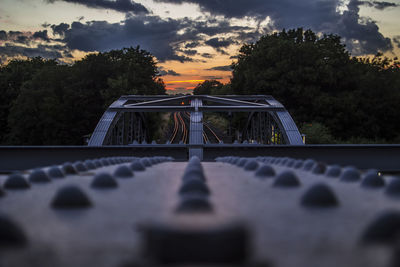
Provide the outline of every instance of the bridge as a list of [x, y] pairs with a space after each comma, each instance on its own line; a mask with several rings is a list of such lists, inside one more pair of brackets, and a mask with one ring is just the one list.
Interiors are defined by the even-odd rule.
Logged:
[[[241, 140], [234, 140], [234, 144], [242, 143], [246, 144], [251, 143], [257, 145], [275, 145], [279, 144], [298, 145], [303, 145], [303, 140], [295, 123], [285, 107], [271, 96], [264, 95], [234, 96], [184, 95], [186, 96], [123, 96], [112, 104], [105, 112], [94, 131], [89, 141], [89, 146], [127, 145], [155, 143], [148, 140], [148, 127], [146, 121], [146, 113], [153, 112], [173, 112], [174, 129], [166, 145], [178, 140], [181, 145], [188, 144], [188, 157], [197, 156], [202, 160], [204, 145], [212, 143], [223, 144], [222, 140], [215, 132], [210, 124], [203, 121], [204, 114], [208, 112], [227, 113], [230, 123], [233, 113], [246, 112], [247, 122], [239, 134]], [[231, 136], [233, 126], [229, 125], [227, 131]]]
[[[255, 157], [267, 155], [279, 157], [310, 158], [331, 164], [350, 165], [363, 169], [373, 168], [385, 172], [400, 172], [400, 145], [304, 145], [302, 138], [292, 118], [283, 105], [272, 97], [263, 95], [243, 96], [232, 95], [226, 96], [193, 95], [171, 96], [166, 95], [156, 96], [129, 96], [122, 96], [109, 107], [100, 119], [89, 141], [87, 146], [36, 146], [0, 147], [0, 172], [9, 172], [53, 164], [60, 164], [66, 161], [74, 161], [97, 157], [126, 156], [172, 156], [177, 161], [187, 161], [193, 154], [206, 161], [213, 161], [218, 157], [228, 156]], [[167, 140], [162, 143], [150, 140], [148, 116], [153, 113], [169, 114], [173, 124]], [[209, 114], [220, 114], [226, 118], [229, 123], [225, 134], [222, 134], [204, 119]], [[235, 134], [232, 128], [231, 121], [235, 113], [241, 114], [244, 119], [243, 127]]]

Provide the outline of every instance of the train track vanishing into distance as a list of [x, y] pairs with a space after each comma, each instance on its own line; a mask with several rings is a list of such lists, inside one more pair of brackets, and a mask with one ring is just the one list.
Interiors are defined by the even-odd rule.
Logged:
[[[188, 140], [190, 119], [190, 112], [174, 112], [172, 116], [174, 121], [174, 126], [172, 134], [169, 140], [171, 144], [175, 143], [179, 143], [188, 144]], [[208, 123], [203, 122], [203, 126], [204, 124], [203, 135], [204, 143], [220, 143], [221, 139], [215, 132]]]

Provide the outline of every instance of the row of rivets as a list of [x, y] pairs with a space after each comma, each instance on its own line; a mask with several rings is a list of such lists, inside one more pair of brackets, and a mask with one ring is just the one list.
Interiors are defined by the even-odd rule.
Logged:
[[[269, 165], [263, 164], [259, 165], [255, 159], [251, 159], [241, 158], [239, 161], [232, 157], [227, 157], [225, 158], [217, 158], [218, 161], [234, 164], [238, 166], [242, 165], [245, 170], [254, 171], [256, 177], [264, 178], [276, 176], [275, 178], [272, 184], [273, 187], [288, 188], [295, 188], [301, 186], [301, 182], [295, 173], [289, 169], [282, 172], [277, 176], [274, 169]], [[322, 183], [318, 183], [310, 187], [301, 198], [300, 204], [307, 207], [333, 207], [338, 205], [338, 201], [334, 193], [330, 187]], [[318, 168], [318, 170], [323, 170], [322, 164], [317, 164], [312, 160], [306, 160], [303, 165], [305, 169], [310, 170]], [[293, 166], [295, 165], [295, 161], [288, 158], [278, 159], [274, 161], [277, 164], [289, 164]]]
[[[79, 186], [73, 185], [67, 185], [58, 189], [51, 201], [50, 206], [55, 209], [77, 209], [88, 208], [94, 205], [85, 192]], [[116, 168], [113, 176], [107, 173], [99, 173], [94, 176], [91, 185], [92, 188], [101, 189], [116, 188], [118, 184], [114, 177], [121, 178], [128, 178], [133, 177], [133, 172], [131, 166], [135, 161], [149, 166], [168, 161], [172, 161], [171, 157], [152, 157], [154, 158], [138, 159], [134, 160], [130, 166], [123, 165]], [[8, 247], [21, 246], [27, 244], [27, 239], [23, 230], [13, 221], [6, 216], [0, 214], [0, 247]], [[30, 182], [48, 182], [49, 177], [56, 178], [61, 178], [64, 173], [60, 168], [53, 166], [48, 169], [48, 176], [43, 169], [36, 169], [32, 171], [28, 178]], [[30, 188], [30, 184], [21, 173], [14, 173], [7, 178], [4, 184], [4, 188], [11, 190], [20, 189], [25, 189]], [[124, 158], [124, 159], [112, 161], [112, 164], [117, 164], [129, 161], [133, 158]], [[93, 162], [93, 166], [88, 167], [99, 166], [100, 160]], [[65, 164], [62, 166], [68, 166], [67, 169], [71, 167], [76, 170], [71, 164]], [[0, 186], [0, 197], [5, 193]], [[105, 158], [101, 166], [104, 166]], [[111, 163], [107, 159], [107, 163]], [[79, 163], [74, 166], [81, 165]], [[81, 164], [87, 164], [87, 162]], [[78, 168], [84, 169], [78, 166]]]
[[194, 156], [189, 161], [182, 178], [182, 184], [178, 192], [181, 198], [179, 204], [177, 208], [177, 212], [207, 212], [212, 211], [212, 207], [209, 202], [208, 198], [210, 191], [206, 183], [206, 181], [203, 168], [200, 161], [198, 157]]
[[[301, 169], [305, 171], [310, 171], [316, 175], [324, 175], [330, 178], [336, 178], [338, 177], [340, 181], [349, 183], [356, 182], [362, 180], [361, 186], [365, 188], [377, 188], [385, 186], [385, 182], [383, 178], [378, 175], [376, 170], [370, 170], [366, 173], [362, 179], [361, 175], [360, 171], [355, 168], [350, 166], [342, 169], [340, 166], [336, 165], [327, 166], [327, 165], [321, 162], [317, 162], [311, 159], [304, 160], [297, 160], [289, 158], [260, 157], [258, 156], [257, 161], [269, 164], [285, 166], [290, 168]], [[254, 164], [253, 159], [252, 160], [244, 158], [230, 157], [226, 157], [222, 158], [217, 158], [217, 160], [237, 165], [238, 166], [243, 166], [247, 164]], [[388, 195], [392, 195], [389, 191]], [[244, 168], [248, 171], [250, 169]], [[247, 161], [252, 163], [246, 163]]]

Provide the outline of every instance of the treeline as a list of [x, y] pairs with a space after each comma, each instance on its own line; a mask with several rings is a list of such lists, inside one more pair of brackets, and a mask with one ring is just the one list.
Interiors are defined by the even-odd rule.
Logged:
[[54, 60], [45, 60], [41, 58], [34, 58], [26, 60], [14, 60], [0, 68], [0, 145], [80, 145], [84, 143], [84, 136], [92, 133], [99, 119], [107, 107], [122, 95], [127, 94], [165, 94], [165, 85], [159, 77], [155, 59], [151, 54], [138, 48], [126, 48], [103, 53], [91, 54], [71, 65], [60, 64]]
[[240, 50], [237, 61], [232, 66], [233, 71], [231, 82], [225, 85], [215, 81], [207, 81], [195, 87], [194, 94], [201, 94], [205, 92], [212, 94], [270, 94], [284, 104], [294, 118], [301, 131], [307, 135], [308, 143], [400, 143], [400, 110], [398, 106], [400, 102], [400, 64], [397, 58], [391, 59], [386, 58], [379, 54], [371, 58], [362, 58], [352, 57], [341, 42], [340, 36], [334, 35], [327, 35], [319, 36], [310, 30], [304, 31], [300, 28], [295, 30], [283, 31], [264, 36], [254, 44], [245, 44]]

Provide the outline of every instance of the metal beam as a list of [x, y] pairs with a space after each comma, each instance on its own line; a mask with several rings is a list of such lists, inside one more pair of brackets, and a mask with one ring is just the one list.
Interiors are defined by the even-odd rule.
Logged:
[[121, 106], [119, 107], [111, 107], [107, 110], [110, 111], [114, 111], [135, 112], [177, 112], [190, 111], [194, 111], [194, 108], [190, 106], [139, 106], [135, 107], [129, 106]]
[[46, 166], [54, 164], [61, 164], [67, 161], [75, 161], [90, 158], [97, 158], [111, 156], [171, 156], [178, 160], [187, 160], [188, 150], [192, 147], [203, 147], [203, 152], [204, 160], [211, 161], [220, 156], [236, 156], [249, 157], [266, 156], [289, 157], [301, 159], [305, 159], [310, 158], [330, 164], [338, 164], [344, 166], [351, 165], [363, 169], [368, 169], [373, 168], [381, 171], [400, 172], [400, 145], [307, 145], [303, 146], [281, 145], [272, 146], [268, 145], [244, 145], [240, 144], [236, 145], [205, 145], [201, 146], [181, 145], [149, 145], [113, 146], [92, 147], [86, 146], [6, 146], [0, 147], [0, 171], [4, 172], [28, 169], [40, 166]]

